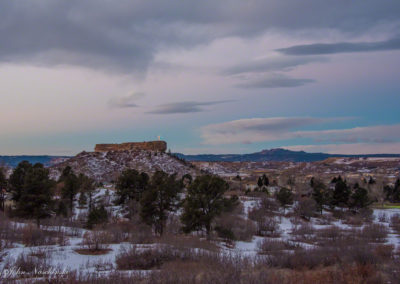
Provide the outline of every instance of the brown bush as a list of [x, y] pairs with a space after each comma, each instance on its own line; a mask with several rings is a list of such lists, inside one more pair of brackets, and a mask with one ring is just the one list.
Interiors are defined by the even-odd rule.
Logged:
[[305, 242], [309, 242], [315, 240], [315, 230], [313, 226], [310, 224], [306, 223], [304, 224], [299, 225], [301, 226], [296, 226], [292, 228], [292, 230], [291, 234], [294, 235], [296, 241]]
[[108, 245], [109, 242], [110, 244], [111, 236], [108, 232], [100, 230], [92, 230], [94, 231], [89, 231], [84, 234], [82, 242], [82, 248], [86, 250], [94, 252], [94, 251], [98, 251], [107, 250], [109, 246]]
[[128, 249], [122, 248], [120, 252], [116, 257], [117, 268], [121, 270], [130, 270], [134, 269], [145, 270], [152, 269], [158, 267], [160, 267], [163, 262], [170, 260], [175, 256], [171, 250], [166, 248], [154, 248], [146, 249], [138, 248], [134, 244]]
[[354, 226], [359, 226], [363, 225], [364, 221], [362, 217], [358, 215], [352, 216], [348, 215], [350, 216], [346, 216], [343, 222], [343, 223]]
[[316, 248], [304, 250], [295, 250], [294, 253], [289, 253], [285, 252], [278, 254], [276, 254], [268, 258], [264, 259], [259, 262], [260, 265], [264, 265], [266, 264], [271, 267], [278, 267], [283, 268], [300, 270], [309, 269], [313, 269], [318, 267], [334, 265], [337, 261], [336, 254], [331, 248], [320, 247], [322, 248]]
[[388, 220], [387, 214], [385, 213], [380, 213], [378, 216], [378, 221], [384, 223], [382, 222], [387, 222]]
[[215, 221], [215, 227], [221, 228], [228, 231], [232, 233], [233, 240], [250, 241], [256, 233], [256, 227], [253, 221], [244, 219], [238, 215], [233, 214], [229, 213], [225, 213], [218, 217]]
[[400, 216], [399, 214], [395, 214], [391, 216], [390, 221], [390, 227], [398, 233], [400, 233]]
[[337, 241], [342, 238], [342, 230], [338, 227], [333, 225], [326, 228], [320, 229], [316, 231], [316, 236], [320, 239], [318, 240], [324, 239], [322, 240], [327, 240], [331, 242], [333, 242]]
[[311, 220], [309, 219], [314, 216], [317, 210], [317, 205], [315, 201], [313, 199], [309, 198], [301, 198], [294, 207], [294, 213], [298, 216], [303, 218], [307, 220]]
[[275, 218], [271, 217], [264, 217], [263, 219], [257, 222], [257, 234], [261, 236], [274, 237], [279, 237], [281, 233], [279, 229], [278, 221]]
[[46, 231], [39, 229], [36, 225], [30, 224], [27, 225], [22, 228], [22, 242], [27, 246], [53, 245], [57, 243], [57, 232], [51, 231]]
[[375, 247], [374, 252], [375, 255], [380, 258], [380, 261], [386, 261], [393, 258], [394, 252], [394, 246], [392, 245], [384, 244], [380, 244]]
[[263, 198], [262, 198], [260, 203], [259, 206], [260, 209], [267, 214], [271, 214], [275, 213], [279, 210], [279, 206], [278, 202], [275, 199], [271, 198], [265, 197]]
[[45, 270], [49, 269], [49, 262], [48, 264], [49, 258], [47, 257], [39, 257], [32, 255], [31, 256], [23, 253], [20, 253], [16, 259], [15, 259], [11, 257], [7, 258], [4, 262], [4, 269], [10, 269], [17, 268], [21, 271], [25, 273], [31, 273], [35, 271], [35, 269], [38, 270]]
[[387, 228], [383, 225], [379, 224], [370, 224], [370, 225], [363, 226], [365, 227], [360, 231], [360, 233], [359, 237], [367, 240], [371, 242], [385, 242], [388, 232]]
[[275, 253], [284, 250], [298, 249], [300, 247], [297, 245], [293, 244], [288, 241], [284, 241], [280, 240], [266, 238], [257, 243], [257, 246], [259, 250], [259, 252], [263, 254], [268, 253]]
[[168, 245], [180, 250], [189, 249], [201, 249], [203, 250], [215, 252], [219, 250], [219, 248], [215, 243], [205, 240], [207, 239], [202, 239], [197, 236], [191, 235], [179, 235], [167, 234], [163, 234], [163, 236], [159, 239], [158, 240], [159, 243]]
[[1, 214], [0, 219], [0, 245], [4, 248], [8, 248], [12, 247], [14, 242], [17, 242], [22, 240], [22, 228], [16, 223], [10, 221], [5, 215], [5, 214], [0, 213]]

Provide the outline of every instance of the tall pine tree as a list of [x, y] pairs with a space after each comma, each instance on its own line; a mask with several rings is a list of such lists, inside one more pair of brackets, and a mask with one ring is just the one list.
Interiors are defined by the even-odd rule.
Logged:
[[203, 175], [196, 178], [189, 188], [184, 202], [183, 213], [181, 217], [181, 220], [183, 224], [183, 231], [187, 233], [205, 228], [208, 238], [210, 234], [212, 222], [224, 209], [225, 204], [230, 204], [229, 199], [224, 197], [225, 192], [230, 188], [227, 182], [219, 177], [210, 175]]
[[118, 205], [124, 204], [130, 200], [140, 201], [142, 194], [146, 189], [148, 185], [149, 181], [149, 177], [145, 172], [140, 173], [133, 169], [125, 169], [119, 177], [116, 183], [116, 186], [118, 198], [115, 203]]
[[69, 208], [72, 215], [73, 209], [73, 204], [75, 196], [79, 191], [80, 186], [78, 177], [75, 174], [70, 166], [66, 166], [68, 167], [65, 167], [58, 181], [62, 183], [61, 194], [62, 192], [62, 198], [68, 200], [69, 204]]
[[38, 163], [33, 166], [30, 166], [25, 175], [23, 183], [18, 200], [16, 202], [16, 214], [21, 217], [26, 218], [31, 218], [36, 220], [38, 227], [40, 223], [40, 219], [42, 219], [50, 216], [52, 212], [52, 202], [54, 182], [49, 179], [49, 171], [41, 164]]
[[140, 215], [144, 222], [153, 226], [156, 234], [163, 235], [165, 224], [168, 218], [169, 212], [176, 210], [178, 206], [179, 198], [179, 193], [182, 191], [183, 185], [181, 181], [176, 179], [176, 175], [169, 175], [162, 171], [157, 171], [152, 177], [147, 189], [143, 194], [140, 201], [141, 207]]

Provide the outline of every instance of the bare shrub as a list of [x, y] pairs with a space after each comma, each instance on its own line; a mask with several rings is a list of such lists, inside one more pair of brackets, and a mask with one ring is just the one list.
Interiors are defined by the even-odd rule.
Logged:
[[56, 232], [49, 231], [45, 231], [40, 229], [36, 226], [32, 224], [28, 224], [27, 226], [23, 227], [22, 232], [22, 239], [23, 243], [27, 246], [53, 245], [57, 243]]
[[285, 268], [292, 269], [313, 269], [320, 266], [329, 266], [335, 264], [337, 260], [335, 254], [329, 247], [322, 247], [320, 248], [316, 248], [304, 250], [295, 250], [294, 253], [284, 253], [276, 254], [264, 260], [261, 260], [260, 264], [266, 263], [268, 266]]
[[12, 258], [7, 258], [4, 263], [4, 269], [8, 269], [10, 270], [16, 268], [17, 268], [25, 273], [32, 273], [36, 270], [44, 271], [45, 270], [49, 269], [49, 262], [48, 264], [49, 259], [46, 257], [39, 257], [32, 255], [31, 256], [23, 253], [22, 253], [18, 255], [16, 259]]
[[303, 218], [307, 220], [311, 220], [309, 219], [314, 216], [317, 209], [317, 206], [316, 201], [310, 198], [303, 198], [299, 200], [294, 207], [294, 213], [298, 216]]
[[84, 234], [82, 242], [82, 247], [87, 250], [90, 251], [94, 251], [107, 250], [109, 246], [108, 245], [111, 239], [111, 237], [109, 233], [101, 230], [92, 230], [94, 231], [89, 231]]
[[380, 213], [378, 216], [378, 221], [381, 222], [387, 222], [388, 220], [387, 214], [385, 213]]
[[193, 235], [181, 235], [167, 234], [163, 234], [163, 236], [158, 240], [161, 244], [165, 244], [173, 247], [180, 250], [189, 249], [200, 249], [208, 251], [212, 251], [215, 252], [219, 250], [218, 246], [212, 242], [206, 240]]
[[305, 242], [309, 242], [315, 240], [315, 231], [314, 227], [310, 224], [306, 224], [308, 223], [298, 226], [294, 226], [291, 233], [295, 236], [295, 240], [298, 241]]
[[374, 250], [374, 254], [378, 257], [379, 257], [381, 262], [386, 261], [393, 258], [394, 254], [394, 245], [384, 244], [380, 244], [376, 246]]
[[318, 238], [318, 242], [321, 243], [334, 243], [342, 239], [343, 235], [341, 229], [338, 227], [333, 225], [326, 228], [320, 229], [316, 231], [316, 237]]
[[[229, 213], [225, 213], [218, 217], [215, 221], [215, 227], [220, 237], [229, 239], [231, 240], [250, 241], [256, 232], [256, 227], [251, 220], [246, 220], [239, 216], [240, 215], [236, 215]], [[222, 234], [224, 231], [229, 232], [227, 235]]]
[[355, 263], [363, 265], [370, 264], [376, 264], [380, 261], [376, 255], [372, 246], [369, 244], [365, 242], [360, 242], [358, 243], [353, 245], [340, 247], [340, 257], [342, 258], [342, 262], [349, 263]]
[[258, 207], [252, 207], [248, 212], [248, 218], [253, 221], [257, 222], [262, 220], [266, 215], [263, 211], [263, 210]]
[[279, 229], [279, 227], [278, 223], [276, 219], [272, 217], [264, 217], [263, 219], [257, 222], [257, 234], [261, 236], [272, 237], [279, 237], [281, 233]]
[[368, 222], [368, 223], [372, 222], [375, 218], [373, 214], [373, 210], [370, 208], [367, 207], [359, 209], [357, 215], [361, 217], [364, 222]]
[[345, 219], [345, 218], [347, 214], [345, 211], [338, 208], [336, 208], [336, 209], [332, 211], [332, 217], [336, 218], [337, 219]]
[[390, 221], [390, 227], [398, 233], [400, 233], [400, 216], [399, 214], [395, 214], [391, 216]]
[[298, 248], [299, 247], [287, 241], [285, 241], [274, 239], [270, 239], [266, 238], [257, 243], [258, 250], [259, 248], [260, 253], [273, 253], [278, 252], [284, 250], [289, 250]]
[[378, 224], [370, 224], [368, 225], [367, 225], [362, 229], [360, 233], [360, 237], [372, 242], [385, 242], [388, 233], [387, 229], [384, 225]]
[[109, 271], [113, 269], [114, 267], [112, 263], [113, 262], [107, 261], [100, 259], [94, 263], [94, 266], [97, 272], [105, 271]]
[[357, 215], [353, 216], [349, 215], [350, 216], [346, 216], [343, 222], [343, 223], [354, 226], [361, 226], [364, 222], [363, 218], [361, 216]]
[[155, 241], [152, 232], [151, 227], [148, 226], [135, 220], [131, 221], [127, 221], [115, 223], [109, 223], [104, 227], [104, 231], [107, 231], [110, 237], [110, 243], [114, 243], [129, 242], [139, 244], [151, 243]]
[[13, 243], [13, 242], [18, 241], [21, 239], [18, 227], [14, 224], [14, 226], [5, 215], [5, 214], [0, 213], [1, 214], [2, 214], [0, 218], [0, 250], [6, 248], [12, 247]]
[[165, 232], [173, 234], [178, 234], [181, 230], [182, 225], [180, 220], [179, 216], [175, 215], [170, 215], [166, 223]]
[[34, 256], [38, 258], [47, 258], [49, 257], [49, 253], [48, 252], [45, 248], [41, 247], [37, 248], [31, 248], [30, 251], [29, 256]]
[[122, 248], [120, 252], [116, 257], [117, 268], [121, 270], [130, 270], [135, 269], [146, 270], [158, 267], [164, 262], [172, 258], [172, 254], [170, 250], [158, 248], [144, 249], [137, 248], [137, 246], [133, 245], [128, 249]]
[[259, 206], [260, 209], [267, 214], [273, 214], [273, 213], [278, 211], [279, 210], [279, 206], [278, 202], [275, 199], [271, 198], [266, 197], [262, 198], [260, 203]]
[[110, 237], [110, 242], [113, 243], [119, 243], [128, 241], [131, 229], [131, 224], [127, 222], [123, 222], [125, 223], [113, 223], [107, 224], [104, 230], [108, 232]]
[[316, 220], [316, 224], [321, 225], [331, 225], [332, 221], [333, 221], [333, 217], [331, 215], [325, 214], [321, 216], [319, 216], [321, 217]]

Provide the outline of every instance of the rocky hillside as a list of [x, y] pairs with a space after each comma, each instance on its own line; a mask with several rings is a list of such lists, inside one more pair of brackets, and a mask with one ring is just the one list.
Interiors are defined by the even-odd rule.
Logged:
[[128, 150], [124, 151], [92, 152], [82, 152], [76, 156], [69, 159], [50, 168], [52, 177], [57, 179], [61, 172], [67, 165], [71, 166], [76, 173], [83, 173], [93, 178], [98, 181], [113, 181], [125, 168], [133, 168], [139, 171], [143, 171], [148, 173], [152, 173], [158, 170], [162, 170], [171, 174], [176, 173], [180, 176], [189, 173], [194, 176], [197, 171], [191, 164], [186, 162], [166, 153], [142, 150]]

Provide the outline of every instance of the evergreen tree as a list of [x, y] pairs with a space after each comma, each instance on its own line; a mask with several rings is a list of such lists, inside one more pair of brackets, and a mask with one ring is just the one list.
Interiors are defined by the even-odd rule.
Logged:
[[370, 184], [371, 185], [376, 183], [377, 182], [373, 179], [374, 178], [370, 176], [369, 179], [368, 184]]
[[14, 170], [12, 174], [10, 175], [8, 185], [10, 193], [11, 191], [12, 199], [16, 202], [18, 202], [21, 196], [25, 180], [25, 177], [28, 171], [30, 171], [32, 167], [32, 164], [27, 161], [21, 161]]
[[347, 205], [349, 200], [350, 194], [351, 193], [349, 188], [347, 185], [346, 181], [344, 181], [339, 177], [340, 179], [337, 180], [333, 194], [332, 200], [332, 204], [338, 206]]
[[203, 175], [196, 178], [189, 188], [184, 202], [183, 213], [181, 217], [181, 220], [183, 224], [183, 231], [187, 233], [205, 228], [208, 238], [211, 231], [211, 225], [214, 218], [221, 214], [226, 204], [227, 200], [224, 196], [225, 192], [229, 189], [228, 183], [220, 177], [209, 175]]
[[262, 180], [262, 184], [265, 186], [269, 186], [269, 181], [268, 177], [264, 174], [263, 173]]
[[85, 192], [81, 191], [79, 197], [79, 201], [78, 199], [79, 206], [83, 206], [87, 204], [87, 198]]
[[149, 177], [145, 172], [140, 173], [133, 169], [125, 169], [119, 177], [116, 183], [116, 190], [117, 188], [116, 194], [118, 195], [118, 199], [116, 200], [116, 204], [119, 205], [123, 204], [130, 200], [134, 200], [139, 201], [141, 198], [142, 194], [146, 189], [149, 181]]
[[68, 209], [64, 202], [61, 200], [60, 199], [57, 203], [56, 208], [56, 215], [59, 216], [67, 217], [68, 215]]
[[146, 224], [154, 226], [155, 234], [162, 235], [164, 230], [165, 224], [167, 220], [169, 212], [176, 210], [179, 202], [179, 194], [182, 190], [182, 182], [176, 179], [176, 174], [170, 175], [162, 171], [157, 171], [152, 177], [147, 189], [143, 194], [140, 201], [141, 207], [140, 215], [142, 219]]
[[350, 203], [350, 207], [360, 209], [365, 207], [369, 205], [370, 203], [368, 192], [366, 189], [359, 187], [357, 187], [354, 192], [351, 196]]
[[286, 206], [292, 204], [293, 202], [293, 194], [291, 190], [287, 188], [283, 187], [278, 191], [278, 192], [276, 196], [277, 199], [283, 207], [285, 209]]
[[334, 177], [331, 181], [331, 183], [336, 183], [340, 181], [343, 181], [341, 176], [339, 175], [338, 177]]
[[101, 224], [107, 222], [108, 218], [108, 213], [104, 206], [105, 205], [102, 205], [98, 207], [93, 207], [88, 216], [87, 225], [88, 228], [91, 229], [96, 225]]
[[182, 182], [184, 187], [186, 187], [190, 186], [191, 182], [192, 184], [193, 178], [190, 174], [186, 173], [188, 174], [183, 175], [182, 178]]
[[[92, 196], [93, 198], [93, 193], [96, 187], [95, 185], [95, 181], [87, 176], [82, 174], [80, 174], [78, 178], [79, 180], [80, 189], [79, 189], [81, 193], [80, 199], [80, 205], [88, 203], [88, 207], [89, 211], [91, 211], [93, 203]], [[81, 199], [85, 199], [86, 200], [81, 200]]]
[[24, 182], [17, 202], [16, 203], [16, 212], [19, 217], [35, 219], [39, 227], [40, 219], [49, 217], [51, 213], [54, 182], [49, 179], [49, 172], [42, 164], [36, 163], [32, 168], [32, 165], [25, 174]]
[[390, 201], [391, 202], [400, 202], [400, 179], [397, 179], [394, 185], [395, 186], [386, 185], [383, 189], [386, 195], [386, 200]]
[[322, 215], [323, 205], [325, 205], [328, 201], [328, 196], [325, 184], [322, 181], [312, 178], [310, 184], [313, 190], [312, 193], [312, 197], [315, 201], [317, 205], [317, 209], [321, 212]]
[[263, 185], [263, 182], [261, 177], [259, 177], [257, 183], [258, 187], [261, 189]]
[[0, 167], [0, 210], [4, 211], [4, 207], [6, 195], [7, 179], [6, 180], [5, 169], [2, 167]]
[[73, 210], [73, 203], [75, 195], [79, 192], [79, 190], [80, 186], [78, 177], [75, 174], [70, 166], [66, 166], [68, 167], [65, 167], [61, 175], [59, 180], [62, 184], [61, 193], [62, 193], [62, 197], [63, 199], [67, 199], [69, 202], [69, 207], [72, 214]]

